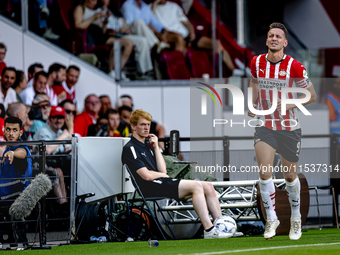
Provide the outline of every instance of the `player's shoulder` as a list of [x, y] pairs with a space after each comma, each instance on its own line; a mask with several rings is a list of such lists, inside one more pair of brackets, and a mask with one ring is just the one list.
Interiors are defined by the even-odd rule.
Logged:
[[289, 63], [290, 60], [292, 62], [291, 66], [293, 67], [291, 68], [305, 68], [302, 63], [292, 57], [288, 55], [286, 55], [286, 59]]

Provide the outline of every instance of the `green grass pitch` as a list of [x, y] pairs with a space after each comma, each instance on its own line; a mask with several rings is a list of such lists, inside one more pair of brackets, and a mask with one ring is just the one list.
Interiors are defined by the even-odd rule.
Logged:
[[306, 254], [310, 255], [317, 254], [324, 254], [331, 255], [340, 254], [340, 229], [316, 229], [304, 231], [300, 240], [294, 241], [290, 241], [288, 236], [278, 236], [266, 241], [262, 236], [241, 237], [237, 238], [203, 240], [205, 239], [178, 240], [160, 241], [159, 246], [150, 248], [146, 242], [101, 243], [52, 247], [52, 250], [29, 250], [20, 252], [26, 254], [48, 254], [73, 255], [78, 254], [82, 255], [95, 254], [130, 254], [147, 255], [158, 254], [162, 255], [171, 254], [200, 254], [204, 255], [225, 254], [274, 254], [301, 255]]

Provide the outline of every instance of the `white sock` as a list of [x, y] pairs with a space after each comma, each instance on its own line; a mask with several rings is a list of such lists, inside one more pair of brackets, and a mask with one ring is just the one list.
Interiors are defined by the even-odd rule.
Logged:
[[267, 219], [276, 220], [277, 218], [276, 212], [275, 209], [275, 187], [272, 178], [270, 178], [267, 180], [263, 180], [260, 178], [259, 186], [260, 186], [261, 195], [264, 207], [266, 211], [267, 217]]
[[291, 207], [291, 220], [296, 220], [301, 219], [300, 208], [300, 182], [298, 177], [296, 177], [296, 178], [293, 182], [289, 182], [285, 181], [286, 183], [286, 191], [288, 192], [289, 200]]

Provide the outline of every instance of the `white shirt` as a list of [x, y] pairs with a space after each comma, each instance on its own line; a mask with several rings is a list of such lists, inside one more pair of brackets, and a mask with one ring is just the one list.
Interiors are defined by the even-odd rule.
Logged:
[[183, 11], [181, 7], [177, 4], [176, 3], [167, 1], [164, 5], [157, 5], [157, 6], [155, 10], [155, 16], [165, 27], [168, 31], [170, 31], [175, 32], [180, 34], [185, 38], [187, 37], [189, 33], [188, 29], [184, 26], [182, 22], [188, 21], [188, 20]]
[[29, 87], [28, 87], [19, 93], [19, 95], [21, 98], [24, 104], [30, 106], [32, 105], [32, 102], [35, 96], [35, 92], [33, 86], [33, 85]]
[[27, 89], [29, 87], [33, 87], [33, 84], [34, 78], [33, 78], [29, 80], [27, 84]]
[[47, 84], [45, 91], [45, 92], [48, 96], [49, 97], [51, 106], [57, 106], [58, 104], [57, 96], [52, 87], [51, 89]]
[[0, 91], [0, 104], [1, 102], [4, 106], [5, 110], [7, 110], [9, 104], [14, 103], [12, 102], [17, 102], [17, 99], [15, 90], [11, 88], [10, 87], [7, 91], [6, 98], [2, 92], [1, 88]]

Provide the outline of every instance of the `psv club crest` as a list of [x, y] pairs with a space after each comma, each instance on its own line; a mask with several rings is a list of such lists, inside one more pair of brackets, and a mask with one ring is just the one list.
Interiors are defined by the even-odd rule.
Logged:
[[286, 74], [287, 74], [285, 70], [282, 69], [281, 71], [280, 69], [279, 76], [286, 76]]

